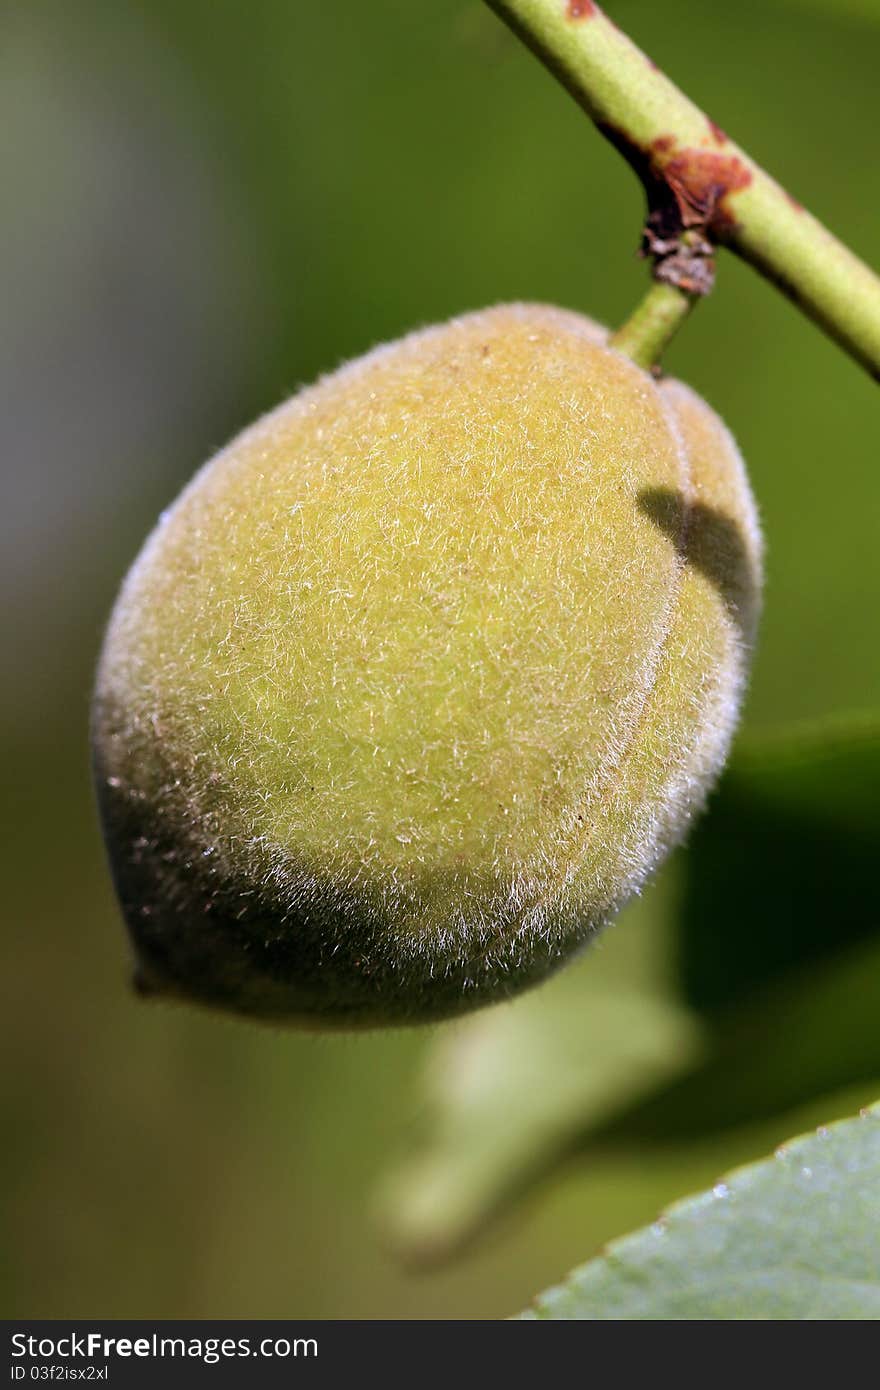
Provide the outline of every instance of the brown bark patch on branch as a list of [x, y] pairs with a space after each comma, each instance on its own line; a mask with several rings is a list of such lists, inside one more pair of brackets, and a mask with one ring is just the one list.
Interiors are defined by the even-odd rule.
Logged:
[[729, 201], [731, 196], [752, 183], [752, 173], [738, 155], [686, 146], [667, 158], [664, 151], [657, 150], [659, 157], [654, 165], [655, 176], [670, 192], [678, 209], [683, 228], [697, 228], [720, 237], [737, 224]]
[[[714, 248], [737, 224], [730, 198], [752, 182], [751, 171], [738, 155], [707, 146], [679, 146], [673, 134], [661, 134], [644, 149], [615, 127], [604, 124], [598, 127], [633, 167], [645, 187], [648, 203], [648, 215], [643, 233], [641, 254], [654, 260], [654, 278], [672, 284], [691, 294], [706, 295], [714, 283]], [[707, 139], [714, 147], [726, 143], [725, 133], [713, 122], [707, 122]]]

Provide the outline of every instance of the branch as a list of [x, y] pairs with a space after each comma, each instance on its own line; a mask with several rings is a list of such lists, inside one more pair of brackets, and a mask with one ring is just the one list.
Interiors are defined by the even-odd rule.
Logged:
[[590, 0], [486, 0], [489, 4], [553, 71], [604, 134], [635, 168], [646, 188], [649, 210], [643, 245], [654, 261], [654, 276], [692, 296], [707, 292], [711, 285], [714, 245], [725, 244], [770, 280], [875, 377], [880, 380], [880, 279], [784, 190], [697, 108]]

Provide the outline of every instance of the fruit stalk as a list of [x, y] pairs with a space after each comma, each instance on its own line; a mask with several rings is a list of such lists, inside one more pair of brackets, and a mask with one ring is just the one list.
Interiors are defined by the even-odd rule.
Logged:
[[643, 368], [648, 369], [659, 363], [663, 350], [689, 314], [696, 300], [695, 296], [671, 284], [655, 281], [630, 317], [609, 339], [609, 344]]
[[649, 213], [643, 245], [654, 261], [654, 277], [693, 293], [705, 293], [711, 286], [711, 252], [716, 244], [725, 245], [770, 280], [861, 365], [880, 380], [880, 278], [781, 187], [670, 81], [591, 0], [486, 0], [490, 6], [550, 68], [606, 136], [630, 162], [647, 188]]

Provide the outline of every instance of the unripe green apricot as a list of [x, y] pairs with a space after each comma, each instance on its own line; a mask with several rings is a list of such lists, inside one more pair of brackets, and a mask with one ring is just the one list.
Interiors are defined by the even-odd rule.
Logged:
[[128, 575], [112, 616], [98, 674], [94, 716], [95, 777], [112, 868], [146, 988], [265, 1018], [338, 1028], [439, 1019], [508, 996], [548, 975], [607, 921], [682, 835], [724, 760], [735, 721], [758, 607], [761, 544], [753, 502], [736, 447], [716, 415], [684, 385], [656, 379], [605, 344], [605, 331], [574, 313], [517, 303], [471, 314], [379, 348], [305, 389], [242, 434], [201, 470], [160, 522]]

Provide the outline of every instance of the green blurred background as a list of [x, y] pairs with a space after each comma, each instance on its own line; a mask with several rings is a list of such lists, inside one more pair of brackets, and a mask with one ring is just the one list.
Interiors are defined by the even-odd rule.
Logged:
[[[375, 1189], [423, 1120], [418, 1084], [426, 1048], [452, 1029], [331, 1039], [298, 1036], [136, 1001], [127, 986], [127, 950], [104, 865], [89, 785], [87, 731], [90, 684], [101, 632], [118, 584], [152, 522], [200, 462], [242, 425], [323, 370], [409, 328], [495, 301], [524, 297], [572, 306], [612, 325], [629, 312], [646, 282], [636, 257], [642, 196], [631, 174], [552, 79], [477, 0], [330, 1], [81, 0], [0, 5], [0, 124], [3, 455], [4, 706], [3, 1157], [2, 1313], [11, 1317], [498, 1317], [515, 1311], [538, 1289], [665, 1204], [807, 1125], [842, 1114], [880, 1093], [880, 1055], [832, 1075], [779, 1107], [745, 1105], [735, 1124], [660, 1141], [614, 1134], [550, 1173], [455, 1262], [424, 1270], [398, 1258], [376, 1212]], [[723, 255], [717, 290], [669, 353], [668, 366], [708, 398], [736, 433], [750, 467], [769, 542], [766, 612], [745, 723], [746, 733], [880, 705], [877, 387], [751, 271]], [[880, 214], [875, 144], [880, 5], [862, 2], [617, 0], [608, 11], [718, 121], [861, 254], [872, 257]], [[605, 939], [603, 968], [625, 972], [643, 934], [663, 942], [688, 852]], [[840, 1017], [829, 1009], [820, 1023], [831, 1039]]]

